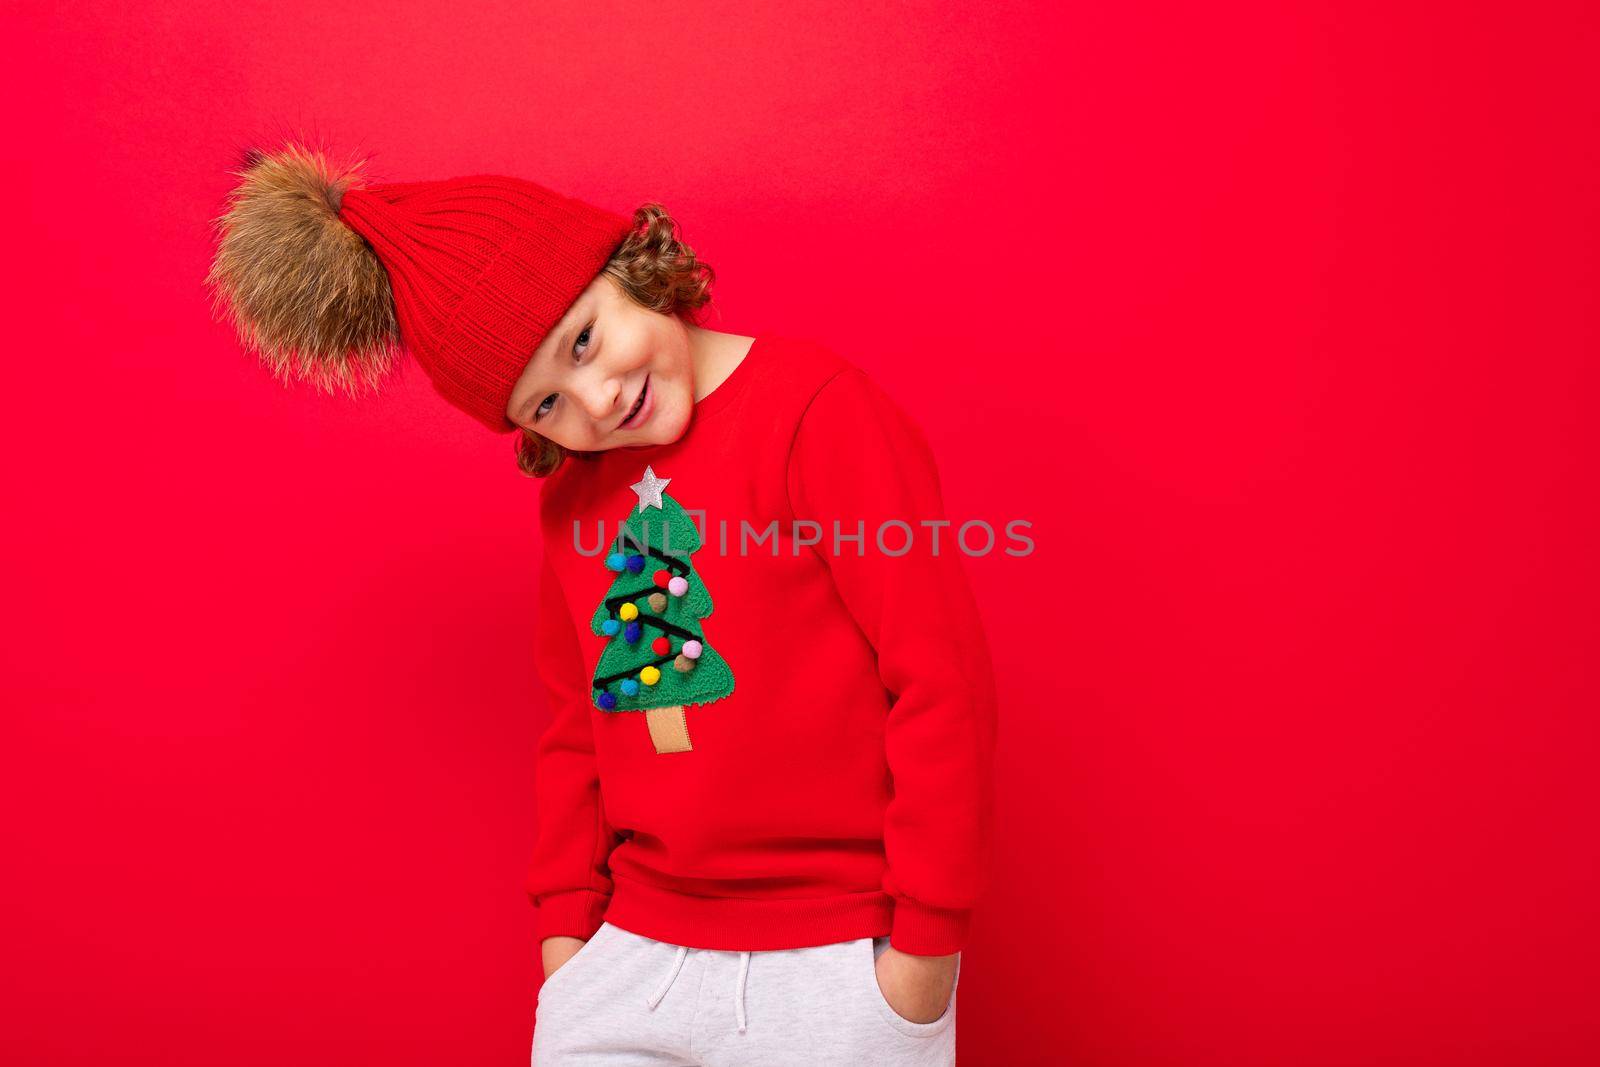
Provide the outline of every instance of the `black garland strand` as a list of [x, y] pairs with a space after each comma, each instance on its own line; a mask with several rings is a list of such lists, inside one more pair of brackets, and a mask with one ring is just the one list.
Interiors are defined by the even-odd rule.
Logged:
[[621, 673], [602, 678], [597, 678], [593, 684], [595, 690], [604, 691], [611, 682], [623, 680], [634, 676], [646, 666], [655, 666], [660, 667], [664, 664], [676, 658], [677, 652], [656, 659], [651, 662]]
[[[645, 593], [666, 592], [652, 583], [652, 585], [643, 589], [608, 598], [605, 603], [611, 616], [615, 617], [616, 611], [622, 604], [633, 600]], [[662, 562], [677, 576], [686, 577], [691, 569], [687, 562], [679, 557], [664, 555], [652, 549], [647, 549], [646, 554]]]

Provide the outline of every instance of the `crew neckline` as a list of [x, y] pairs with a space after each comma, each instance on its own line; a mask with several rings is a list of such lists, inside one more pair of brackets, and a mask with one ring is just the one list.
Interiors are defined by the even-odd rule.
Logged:
[[762, 348], [763, 337], [758, 335], [739, 362], [726, 378], [715, 388], [695, 404], [689, 429], [725, 408], [736, 394], [744, 390], [752, 376], [751, 364], [757, 357], [758, 349]]

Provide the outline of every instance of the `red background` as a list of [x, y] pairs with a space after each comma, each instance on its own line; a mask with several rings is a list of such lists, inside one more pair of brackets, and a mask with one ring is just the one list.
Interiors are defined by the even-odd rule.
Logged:
[[531, 669], [537, 486], [514, 471], [509, 446], [441, 403], [414, 366], [365, 403], [279, 387], [210, 319], [201, 283], [236, 147], [298, 130], [371, 157], [374, 177], [400, 181], [485, 171], [524, 174], [617, 210], [660, 199], [719, 273], [720, 329], [803, 333], [831, 342], [884, 384], [929, 430], [954, 518], [1032, 521], [1037, 552], [967, 561], [995, 646], [1002, 701], [1000, 862], [965, 959], [959, 1028], [963, 1064], [1129, 1067], [1575, 1064], [1593, 1061], [1597, 1040], [1595, 563], [1596, 13], [1583, 5], [881, 3], [685, 4], [23, 4], [4, 58], [9, 266], [2, 486], [7, 507], [6, 950], [0, 1057], [15, 1064], [524, 1064], [539, 970], [521, 878], [532, 841], [532, 754], [546, 717]]

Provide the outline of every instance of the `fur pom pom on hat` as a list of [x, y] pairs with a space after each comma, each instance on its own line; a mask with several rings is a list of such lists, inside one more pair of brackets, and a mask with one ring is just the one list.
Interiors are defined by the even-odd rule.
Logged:
[[536, 348], [632, 230], [631, 220], [523, 179], [487, 174], [436, 181], [367, 185], [358, 165], [334, 166], [318, 151], [291, 143], [274, 152], [251, 151], [224, 214], [215, 222], [222, 236], [206, 282], [214, 293], [214, 313], [231, 318], [242, 344], [282, 381], [306, 381], [325, 391], [342, 390], [352, 395], [377, 388], [403, 352], [411, 351], [442, 397], [492, 430], [504, 434], [517, 428], [505, 415], [511, 391]]

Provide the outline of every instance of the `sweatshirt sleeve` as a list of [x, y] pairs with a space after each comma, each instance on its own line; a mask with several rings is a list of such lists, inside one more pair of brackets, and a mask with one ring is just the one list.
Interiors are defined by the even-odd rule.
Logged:
[[554, 716], [538, 742], [535, 766], [537, 836], [526, 879], [526, 889], [537, 908], [536, 939], [562, 935], [589, 939], [600, 927], [613, 890], [608, 859], [619, 838], [604, 818], [590, 712], [589, 687], [575, 629], [549, 556], [542, 561], [534, 648], [535, 666]]
[[885, 727], [885, 749], [894, 787], [883, 825], [887, 865], [882, 887], [896, 902], [890, 944], [917, 955], [949, 955], [964, 947], [973, 910], [988, 882], [993, 832], [993, 755], [997, 731], [997, 702], [987, 638], [944, 507], [935, 458], [920, 428], [859, 368], [849, 367], [832, 377], [812, 399], [792, 441], [787, 471], [789, 503], [796, 519], [817, 522], [815, 551], [826, 561], [839, 595], [877, 652], [877, 672], [891, 699]]

